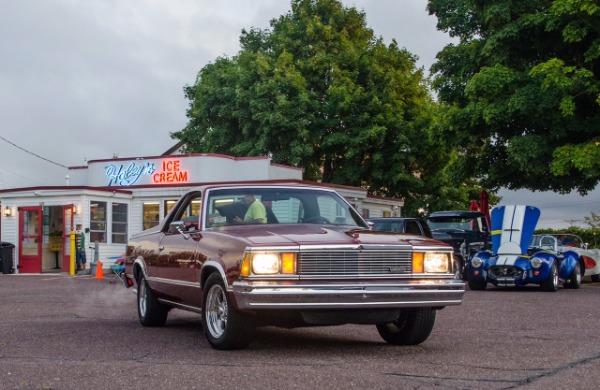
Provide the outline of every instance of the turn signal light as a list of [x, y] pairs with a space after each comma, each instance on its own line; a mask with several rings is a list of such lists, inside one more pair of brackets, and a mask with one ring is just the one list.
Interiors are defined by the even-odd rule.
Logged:
[[424, 271], [424, 253], [418, 252], [414, 252], [416, 253], [413, 253], [412, 261], [413, 273], [423, 273]]

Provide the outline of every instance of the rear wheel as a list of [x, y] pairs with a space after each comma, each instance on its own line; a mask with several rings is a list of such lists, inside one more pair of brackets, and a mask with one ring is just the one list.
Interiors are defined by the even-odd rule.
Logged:
[[577, 262], [573, 270], [568, 279], [564, 284], [565, 288], [573, 289], [577, 289], [580, 288], [582, 275], [581, 274], [581, 267], [579, 262]]
[[166, 322], [168, 314], [169, 308], [158, 301], [149, 287], [143, 274], [139, 279], [138, 284], [138, 292], [137, 296], [138, 306], [138, 315], [140, 323], [144, 326], [153, 327], [163, 326]]
[[543, 291], [552, 292], [556, 292], [558, 289], [559, 285], [558, 268], [556, 262], [553, 262], [551, 268], [550, 273], [548, 277], [545, 281], [542, 282], [540, 286]]
[[251, 341], [255, 330], [255, 325], [251, 318], [240, 313], [235, 310], [228, 296], [221, 278], [219, 274], [212, 274], [206, 281], [203, 291], [203, 308], [202, 315], [204, 330], [209, 343], [216, 349], [224, 350], [241, 349], [247, 347]]
[[378, 331], [380, 335], [387, 343], [395, 345], [416, 345], [425, 341], [429, 336], [433, 328], [435, 322], [436, 314], [435, 310], [431, 308], [411, 308], [402, 311], [398, 319], [392, 322], [376, 325]]

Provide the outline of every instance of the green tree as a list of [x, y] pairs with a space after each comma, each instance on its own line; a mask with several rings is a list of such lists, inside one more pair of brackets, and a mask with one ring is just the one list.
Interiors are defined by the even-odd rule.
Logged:
[[598, 230], [600, 229], [600, 214], [596, 214], [592, 212], [590, 216], [588, 217], [584, 217], [584, 223], [590, 227], [591, 229]]
[[443, 174], [449, 150], [444, 140], [430, 130], [434, 127], [437, 108], [427, 88], [422, 69], [416, 68], [416, 58], [394, 41], [387, 46], [367, 27], [365, 14], [334, 0], [294, 0], [291, 4], [291, 12], [271, 21], [271, 30], [254, 29], [242, 31], [240, 52], [232, 58], [220, 58], [200, 70], [194, 85], [185, 87], [186, 98], [190, 100], [187, 126], [172, 135], [185, 143], [187, 152], [211, 152], [242, 156], [271, 155], [273, 162], [303, 167], [306, 179], [332, 183], [369, 187], [372, 194], [418, 199], [410, 207], [416, 210], [426, 199], [426, 194], [444, 181]]
[[478, 178], [485, 187], [496, 189], [503, 186], [511, 189], [550, 190], [563, 193], [576, 189], [583, 195], [596, 186], [600, 178], [600, 10], [597, 0], [429, 0], [428, 11], [438, 17], [438, 28], [459, 39], [459, 43], [447, 45], [438, 55], [438, 61], [432, 68], [435, 88], [441, 101], [446, 103], [448, 122], [441, 135], [452, 141], [458, 157], [449, 170], [449, 176], [460, 182], [470, 178]]

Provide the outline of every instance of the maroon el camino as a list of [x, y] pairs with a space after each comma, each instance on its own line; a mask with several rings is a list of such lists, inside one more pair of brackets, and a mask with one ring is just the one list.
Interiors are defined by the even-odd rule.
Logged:
[[201, 313], [206, 336], [210, 344], [217, 349], [245, 348], [251, 341], [256, 327], [270, 325], [289, 327], [346, 324], [373, 324], [386, 342], [397, 345], [420, 344], [428, 338], [434, 325], [437, 310], [461, 303], [465, 288], [461, 281], [454, 279], [452, 247], [429, 238], [411, 235], [372, 231], [366, 222], [341, 195], [330, 189], [300, 185], [231, 185], [223, 184], [200, 187], [185, 194], [160, 224], [131, 238], [127, 246], [125, 284], [129, 287], [137, 285], [138, 318], [143, 326], [163, 326], [171, 309], [176, 308]]

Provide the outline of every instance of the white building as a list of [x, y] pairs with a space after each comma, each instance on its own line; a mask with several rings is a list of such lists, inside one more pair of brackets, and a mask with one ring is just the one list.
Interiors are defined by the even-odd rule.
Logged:
[[[18, 273], [68, 272], [70, 265], [70, 233], [77, 224], [82, 224], [86, 232], [87, 254], [88, 263], [94, 260], [96, 243], [98, 250], [97, 256], [105, 264], [110, 264], [110, 258], [124, 254], [128, 236], [156, 225], [164, 217], [179, 198], [191, 188], [199, 185], [224, 182], [272, 181], [281, 182], [302, 182], [302, 169], [272, 163], [268, 157], [251, 157], [243, 158], [212, 154], [169, 155], [154, 157], [121, 158], [89, 161], [87, 166], [71, 167], [65, 185], [19, 188], [0, 190], [0, 241], [14, 245], [14, 269]], [[367, 196], [367, 190], [362, 188], [306, 182], [307, 184], [334, 187], [365, 217], [399, 216], [403, 200]]]

